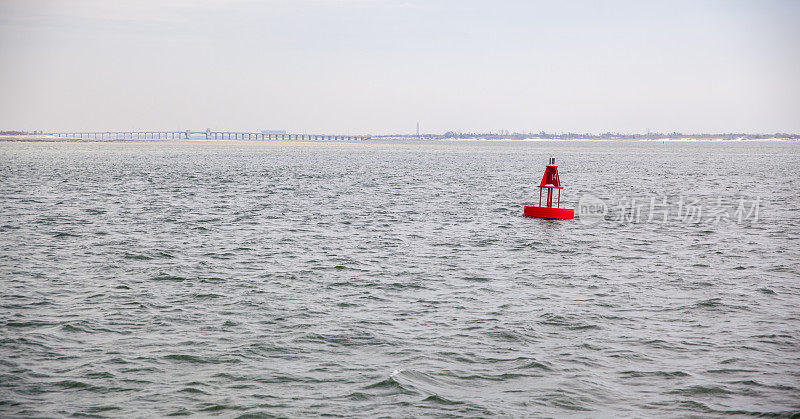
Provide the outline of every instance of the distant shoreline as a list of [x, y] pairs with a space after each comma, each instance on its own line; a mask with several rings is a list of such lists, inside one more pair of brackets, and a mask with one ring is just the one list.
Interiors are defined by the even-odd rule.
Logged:
[[383, 136], [361, 141], [347, 141], [339, 140], [335, 141], [283, 140], [249, 140], [193, 139], [102, 139], [71, 137], [56, 137], [49, 135], [16, 134], [12, 135], [0, 135], [0, 142], [30, 142], [69, 143], [73, 142], [90, 143], [130, 143], [195, 142], [244, 143], [359, 143], [392, 142], [403, 143], [419, 141], [440, 142], [587, 142], [771, 142], [780, 141], [793, 142], [800, 141], [797, 137], [763, 137], [756, 138], [743, 136], [738, 138], [705, 136], [699, 137], [688, 136], [677, 138], [641, 138], [629, 137], [607, 138], [540, 138], [536, 137], [526, 138], [475, 138], [439, 137], [423, 136], [419, 138], [408, 136]]

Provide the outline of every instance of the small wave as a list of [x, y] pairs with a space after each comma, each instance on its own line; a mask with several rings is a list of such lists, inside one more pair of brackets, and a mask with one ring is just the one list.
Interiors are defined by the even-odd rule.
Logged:
[[413, 283], [402, 283], [396, 282], [391, 284], [387, 287], [394, 289], [422, 289], [427, 288], [424, 286], [419, 284]]
[[227, 379], [233, 381], [245, 381], [249, 380], [249, 378], [241, 376], [235, 376], [231, 374], [227, 373], [218, 373], [214, 375], [213, 376], [213, 377], [218, 378], [222, 378]]
[[499, 381], [505, 381], [512, 380], [518, 378], [528, 377], [528, 374], [512, 373], [503, 373], [495, 375], [473, 375], [458, 377], [463, 380], [476, 380]]
[[499, 330], [492, 330], [488, 332], [487, 331], [487, 335], [504, 341], [513, 342], [521, 342], [528, 341], [526, 337], [517, 333], [513, 331]]
[[200, 409], [200, 411], [207, 412], [217, 412], [225, 410], [242, 410], [243, 408], [238, 406], [228, 405], [215, 404], [210, 406]]
[[89, 384], [80, 381], [70, 380], [63, 380], [54, 383], [54, 385], [67, 389], [88, 389], [95, 387]]
[[155, 281], [175, 281], [177, 282], [186, 281], [190, 279], [184, 277], [172, 275], [163, 274], [150, 278], [150, 280]]
[[563, 327], [570, 330], [578, 330], [599, 329], [600, 326], [593, 324], [588, 324], [571, 319], [567, 317], [550, 313], [546, 313], [540, 316], [543, 320], [538, 321], [537, 323], [543, 325]]
[[521, 369], [540, 369], [546, 371], [550, 371], [551, 369], [550, 367], [543, 363], [535, 361], [532, 361], [518, 368]]
[[737, 410], [721, 410], [713, 409], [705, 404], [703, 403], [691, 400], [685, 400], [678, 403], [680, 406], [686, 410], [703, 412], [704, 413], [731, 416], [771, 417], [777, 417], [796, 418], [798, 412], [794, 411], [759, 411]]
[[690, 374], [682, 371], [637, 371], [632, 370], [628, 371], [624, 371], [620, 373], [627, 378], [650, 377], [676, 378], [683, 377], [687, 377], [691, 376]]
[[664, 340], [658, 339], [653, 339], [642, 342], [645, 345], [650, 346], [661, 349], [674, 349], [675, 345], [671, 343]]
[[84, 375], [84, 377], [91, 378], [114, 378], [114, 376], [112, 373], [103, 371], [105, 372], [90, 372]]
[[29, 327], [48, 326], [53, 324], [54, 323], [39, 321], [16, 322], [11, 321], [13, 322], [7, 322], [6, 325], [8, 327]]
[[474, 276], [469, 276], [467, 277], [463, 277], [462, 279], [466, 281], [479, 282], [487, 282], [491, 281], [491, 278]]
[[718, 386], [708, 386], [696, 385], [680, 389], [675, 390], [668, 392], [671, 394], [694, 395], [724, 395], [731, 394], [731, 391], [730, 391]]
[[92, 406], [94, 407], [89, 407], [87, 410], [88, 413], [100, 413], [118, 410], [121, 410], [122, 408], [118, 406]]
[[722, 298], [718, 297], [708, 299], [699, 301], [692, 304], [672, 308], [667, 310], [702, 310], [725, 311], [737, 310], [738, 311], [748, 311], [753, 309], [751, 307], [744, 305], [735, 305], [724, 302]]
[[163, 358], [172, 360], [188, 362], [193, 363], [208, 363], [208, 361], [196, 356], [184, 354], [171, 354], [166, 356]]
[[70, 332], [78, 332], [89, 333], [88, 331], [82, 328], [68, 324], [66, 324], [62, 326], [62, 330]]
[[715, 308], [723, 305], [722, 301], [721, 303], [721, 298], [712, 298], [710, 299], [701, 301], [694, 304], [693, 307], [702, 307]]
[[199, 389], [192, 387], [186, 387], [178, 391], [188, 393], [201, 394], [208, 395], [208, 393]]
[[422, 402], [427, 402], [445, 405], [453, 405], [464, 404], [464, 402], [451, 400], [443, 397], [436, 394], [434, 394], [425, 398]]
[[222, 295], [211, 293], [206, 293], [204, 294], [194, 294], [193, 297], [197, 299], [212, 299], [224, 297]]
[[764, 338], [768, 339], [783, 338], [792, 339], [794, 336], [787, 334], [762, 334], [758, 335], [754, 335], [753, 338], [764, 339]]
[[589, 411], [592, 409], [585, 407], [572, 397], [561, 395], [556, 395], [551, 398], [550, 404], [557, 407], [573, 411]]
[[375, 345], [385, 344], [385, 341], [379, 339], [368, 333], [356, 335], [345, 335], [333, 334], [327, 335], [312, 333], [298, 338], [295, 340], [299, 342], [318, 343], [333, 345], [348, 346]]
[[139, 260], [152, 260], [152, 258], [148, 256], [140, 254], [125, 253], [122, 257], [126, 259]]
[[373, 390], [387, 390], [391, 394], [417, 394], [417, 392], [411, 389], [406, 387], [392, 377], [390, 377], [381, 381], [365, 386], [364, 389]]
[[76, 237], [80, 237], [79, 235], [65, 232], [59, 232], [53, 235], [54, 238], [63, 238]]
[[354, 392], [349, 394], [344, 398], [355, 401], [362, 401], [371, 399], [373, 396], [370, 395], [365, 393], [359, 392]]
[[192, 415], [192, 412], [184, 408], [181, 408], [173, 412], [166, 414], [166, 416], [188, 416]]
[[580, 345], [579, 346], [579, 347], [593, 351], [598, 351], [603, 350], [603, 348], [598, 346], [593, 345], [589, 343], [584, 343]]
[[746, 369], [710, 369], [712, 370], [708, 370], [705, 372], [712, 374], [727, 374], [748, 373], [755, 372], [758, 370]]

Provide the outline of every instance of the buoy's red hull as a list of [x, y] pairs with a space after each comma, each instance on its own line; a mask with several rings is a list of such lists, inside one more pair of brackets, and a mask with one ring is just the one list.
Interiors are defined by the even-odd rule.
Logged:
[[564, 208], [545, 207], [533, 206], [524, 206], [524, 215], [531, 217], [555, 219], [574, 219], [574, 209]]

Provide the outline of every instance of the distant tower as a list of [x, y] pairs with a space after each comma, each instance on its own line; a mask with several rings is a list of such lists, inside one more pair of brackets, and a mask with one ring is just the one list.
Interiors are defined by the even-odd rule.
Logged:
[[416, 125], [416, 135], [419, 139], [420, 134], [419, 129], [419, 122], [417, 122]]

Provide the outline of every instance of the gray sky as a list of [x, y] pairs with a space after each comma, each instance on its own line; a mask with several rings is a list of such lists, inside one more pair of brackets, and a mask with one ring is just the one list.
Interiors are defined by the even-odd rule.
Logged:
[[196, 129], [285, 129], [293, 132], [368, 133], [413, 132], [419, 120], [422, 132], [509, 130], [595, 132], [615, 131], [752, 132], [800, 132], [800, 1], [593, 1], [285, 0], [146, 0], [124, 1], [78, 0], [0, 0], [0, 129], [53, 130]]

